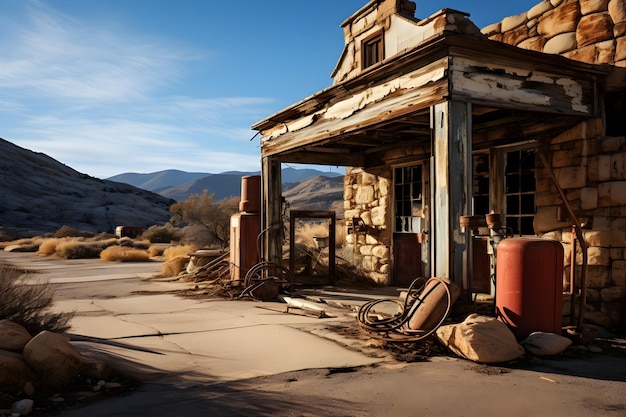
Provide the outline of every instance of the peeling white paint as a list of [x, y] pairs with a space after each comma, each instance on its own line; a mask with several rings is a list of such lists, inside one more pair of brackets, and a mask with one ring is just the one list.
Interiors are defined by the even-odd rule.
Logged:
[[327, 119], [344, 119], [364, 108], [369, 104], [377, 102], [383, 99], [389, 95], [401, 89], [406, 90], [421, 87], [431, 82], [443, 79], [445, 76], [445, 68], [440, 60], [415, 72], [404, 75], [383, 84], [375, 86], [362, 92], [358, 93], [347, 99], [333, 105], [329, 107], [324, 116]]
[[522, 80], [514, 79], [486, 74], [467, 73], [459, 71], [454, 71], [452, 77], [452, 82], [455, 91], [465, 93], [470, 93], [488, 98], [493, 98], [498, 100], [515, 102], [541, 106], [550, 106], [550, 97], [545, 94], [541, 94], [535, 91], [532, 92], [522, 89]]
[[588, 106], [582, 104], [583, 92], [582, 86], [578, 83], [571, 79], [567, 78], [561, 78], [556, 81], [557, 85], [563, 86], [565, 94], [572, 99], [571, 101], [572, 105], [572, 109], [577, 111], [584, 112], [589, 112]]

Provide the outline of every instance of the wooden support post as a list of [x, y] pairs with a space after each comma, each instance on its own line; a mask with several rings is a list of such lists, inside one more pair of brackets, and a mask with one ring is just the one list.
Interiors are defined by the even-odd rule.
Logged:
[[282, 264], [283, 223], [282, 214], [282, 177], [280, 160], [274, 157], [264, 157], [262, 160], [262, 228], [263, 237], [261, 241], [262, 245], [262, 260], [278, 264]]
[[431, 262], [435, 276], [449, 279], [471, 295], [471, 237], [462, 231], [459, 220], [460, 216], [471, 213], [472, 193], [472, 142], [471, 104], [451, 101], [438, 104], [431, 109], [431, 116], [434, 132], [433, 155], [434, 162], [432, 183], [433, 183], [432, 205], [433, 209], [431, 237], [432, 235], [432, 245]]

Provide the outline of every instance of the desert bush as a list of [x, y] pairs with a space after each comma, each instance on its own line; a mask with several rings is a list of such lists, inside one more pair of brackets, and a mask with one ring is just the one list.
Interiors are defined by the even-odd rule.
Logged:
[[81, 231], [75, 228], [66, 225], [62, 225], [53, 235], [54, 238], [77, 237], [92, 237], [95, 235], [91, 232]]
[[35, 283], [27, 283], [22, 280], [23, 273], [10, 265], [0, 262], [0, 319], [7, 319], [21, 325], [28, 330], [31, 335], [35, 335], [41, 331], [46, 330], [58, 332], [66, 331], [70, 327], [69, 322], [75, 313], [56, 313], [49, 311], [53, 301], [53, 290], [50, 284], [41, 282]]
[[162, 276], [167, 277], [173, 277], [178, 275], [185, 270], [187, 265], [189, 261], [189, 257], [184, 256], [180, 256], [169, 259], [163, 263], [162, 270]]
[[137, 249], [148, 250], [151, 246], [151, 245], [150, 241], [146, 240], [135, 240], [133, 243], [133, 247]]
[[147, 251], [135, 248], [130, 247], [118, 246], [110, 246], [100, 252], [100, 259], [107, 261], [132, 262], [141, 261], [147, 261], [151, 258]]
[[206, 234], [212, 237], [217, 244], [222, 248], [227, 248], [230, 237], [230, 220], [232, 215], [239, 211], [239, 198], [235, 197], [227, 198], [214, 203], [215, 193], [210, 194], [205, 189], [201, 195], [195, 194], [190, 195], [186, 201], [177, 202], [170, 207], [170, 211], [174, 214], [170, 221], [176, 224], [181, 222], [185, 222], [191, 225], [198, 225], [203, 227]]
[[165, 243], [176, 242], [180, 240], [182, 236], [182, 230], [168, 223], [164, 225], [155, 225], [151, 226], [143, 233], [142, 238], [152, 243]]
[[[312, 248], [316, 248], [314, 238], [315, 237], [319, 236], [324, 237], [329, 236], [329, 224], [327, 223], [304, 222], [297, 225], [295, 232], [296, 243], [301, 243]], [[345, 234], [343, 226], [337, 223], [335, 233], [335, 244], [337, 248], [343, 246], [345, 239]]]
[[196, 251], [198, 248], [194, 245], [180, 245], [178, 246], [171, 246], [164, 250], [163, 255], [167, 260], [171, 260], [180, 257], [186, 257], [189, 259], [188, 253]]
[[61, 258], [70, 259], [82, 259], [95, 258], [99, 257], [100, 253], [103, 249], [104, 245], [99, 242], [87, 242], [81, 241], [67, 240], [61, 242], [56, 245], [55, 254]]
[[39, 255], [46, 256], [50, 256], [56, 254], [56, 248], [59, 243], [63, 241], [63, 239], [49, 238], [50, 239], [45, 239], [40, 243], [39, 248], [37, 252]]
[[150, 256], [150, 257], [161, 256], [163, 255], [163, 253], [167, 247], [168, 246], [158, 245], [152, 245], [148, 248], [148, 252]]

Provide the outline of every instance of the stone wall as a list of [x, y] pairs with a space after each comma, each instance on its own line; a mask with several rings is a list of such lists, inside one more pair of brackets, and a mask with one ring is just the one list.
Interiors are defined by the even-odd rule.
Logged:
[[[583, 231], [585, 241], [589, 247], [588, 252], [587, 287], [588, 291], [586, 320], [609, 328], [617, 325], [620, 315], [621, 301], [626, 293], [626, 164], [626, 137], [604, 137], [604, 126], [601, 118], [583, 122], [552, 139], [550, 152], [553, 171], [572, 208], [581, 214], [581, 222], [585, 223]], [[535, 228], [540, 235], [561, 241], [565, 249], [565, 276], [567, 281], [572, 266], [570, 261], [572, 234], [571, 226], [557, 221], [557, 209], [562, 203], [554, 183], [545, 169], [539, 168], [537, 172], [538, 181], [537, 186]], [[582, 268], [582, 253], [578, 244], [576, 256], [576, 281], [580, 284]], [[570, 310], [569, 299], [564, 304], [564, 314], [568, 317]]]
[[571, 59], [591, 63], [612, 64], [626, 68], [626, 0], [544, 0], [525, 13], [508, 17], [502, 21], [486, 27], [481, 32], [490, 38], [522, 48], [552, 54], [559, 54]]
[[[586, 319], [597, 324], [608, 327], [614, 326], [619, 321], [620, 305], [626, 290], [626, 137], [604, 137], [605, 127], [601, 119], [594, 119], [577, 125], [551, 141], [551, 164], [561, 187], [565, 190], [568, 199], [575, 210], [582, 210], [591, 216], [583, 235], [588, 245], [588, 291]], [[502, 21], [484, 28], [481, 32], [492, 39], [530, 50], [561, 55], [570, 59], [591, 63], [626, 67], [626, 0], [544, 0], [525, 13], [508, 17]], [[569, 278], [572, 227], [557, 221], [557, 208], [562, 202], [550, 176], [544, 171], [538, 169], [536, 230], [539, 234], [562, 241], [565, 248], [565, 275]], [[582, 256], [578, 248], [576, 275], [580, 281]], [[567, 301], [564, 306], [565, 315], [569, 315], [570, 307]]]
[[366, 172], [359, 168], [347, 168], [344, 180], [344, 200], [345, 218], [348, 223], [355, 217], [363, 220], [365, 227], [360, 228], [350, 227], [350, 232], [346, 236], [346, 245], [353, 249], [361, 267], [368, 276], [378, 283], [388, 285], [391, 279], [390, 262], [390, 232], [387, 227], [390, 218], [388, 210], [391, 206], [390, 180], [382, 176]]

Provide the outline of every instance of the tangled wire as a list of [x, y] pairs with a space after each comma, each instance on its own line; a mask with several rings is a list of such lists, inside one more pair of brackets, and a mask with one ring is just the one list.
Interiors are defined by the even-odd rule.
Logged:
[[[405, 300], [389, 299], [372, 300], [362, 305], [358, 312], [357, 319], [360, 329], [373, 337], [390, 342], [415, 342], [425, 339], [430, 336], [443, 324], [449, 313], [454, 300], [447, 282], [440, 278], [432, 278], [426, 281], [422, 278], [417, 278], [409, 286]], [[433, 292], [437, 285], [442, 285], [445, 291], [446, 306], [445, 311], [432, 329], [412, 329], [409, 323], [416, 313], [423, 307], [426, 300]], [[399, 312], [388, 318], [381, 317], [373, 308], [381, 304], [391, 302], [398, 306]]]

